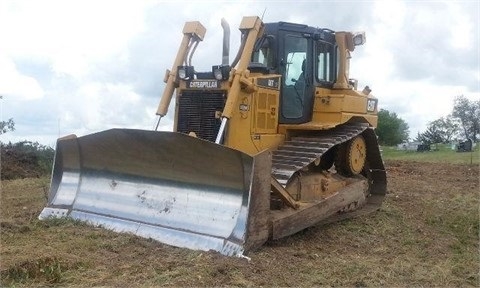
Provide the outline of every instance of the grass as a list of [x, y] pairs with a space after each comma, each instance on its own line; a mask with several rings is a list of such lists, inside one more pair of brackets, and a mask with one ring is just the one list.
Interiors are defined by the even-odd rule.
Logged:
[[1, 271], [1, 275], [2, 279], [8, 282], [21, 284], [31, 281], [29, 280], [42, 279], [46, 283], [50, 284], [61, 283], [62, 275], [64, 269], [63, 264], [61, 264], [59, 260], [55, 258], [46, 257], [31, 261], [27, 261], [14, 265], [7, 269]]
[[382, 147], [382, 154], [385, 160], [398, 160], [440, 163], [469, 164], [480, 164], [480, 158], [479, 145], [476, 146], [472, 152], [457, 152], [451, 149], [450, 145], [444, 144], [437, 144], [436, 146], [432, 146], [432, 151], [421, 152], [400, 150], [396, 147]]
[[259, 250], [248, 255], [252, 260], [225, 257], [213, 252], [194, 251], [172, 247], [154, 241], [127, 234], [116, 233], [67, 219], [36, 220], [46, 201], [45, 192], [49, 182], [45, 177], [2, 182], [0, 218], [0, 286], [21, 287], [44, 286], [119, 286], [123, 287], [154, 286], [299, 286], [303, 287], [320, 286], [362, 287], [371, 286], [404, 287], [416, 286], [437, 287], [479, 287], [480, 260], [479, 255], [479, 167], [471, 165], [390, 160], [387, 156], [388, 193], [381, 210], [368, 216], [323, 226], [315, 226], [289, 237], [268, 243]]

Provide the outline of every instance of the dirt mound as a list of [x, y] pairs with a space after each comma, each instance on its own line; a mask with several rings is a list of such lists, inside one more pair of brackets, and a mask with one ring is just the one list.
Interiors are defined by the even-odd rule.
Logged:
[[54, 150], [50, 147], [27, 141], [4, 144], [2, 142], [0, 147], [1, 153], [0, 159], [1, 177], [2, 180], [7, 180], [29, 178], [37, 178], [41, 176], [46, 175], [50, 172], [54, 154]]
[[37, 158], [33, 155], [26, 155], [18, 152], [12, 149], [2, 149], [1, 156], [1, 180], [7, 180], [25, 178], [39, 177], [43, 174], [40, 170], [37, 164]]

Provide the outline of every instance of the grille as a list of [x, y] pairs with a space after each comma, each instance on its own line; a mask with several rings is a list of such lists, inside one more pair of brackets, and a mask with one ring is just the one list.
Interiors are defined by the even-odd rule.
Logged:
[[203, 91], [184, 91], [179, 98], [178, 117], [177, 132], [187, 133], [194, 132], [200, 138], [213, 142], [215, 141], [221, 122], [221, 120], [215, 117], [217, 111], [223, 111], [225, 100], [224, 93], [206, 93]]

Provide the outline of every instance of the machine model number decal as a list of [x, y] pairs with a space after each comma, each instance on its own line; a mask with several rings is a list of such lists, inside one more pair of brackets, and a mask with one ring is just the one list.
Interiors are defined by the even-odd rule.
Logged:
[[279, 77], [273, 77], [271, 78], [258, 78], [257, 81], [257, 85], [262, 87], [279, 90]]
[[367, 111], [370, 112], [374, 112], [376, 108], [377, 104], [377, 99], [368, 99], [367, 102]]
[[188, 82], [187, 83], [187, 87], [190, 88], [207, 89], [216, 88], [220, 88], [219, 81], [213, 80], [193, 80]]

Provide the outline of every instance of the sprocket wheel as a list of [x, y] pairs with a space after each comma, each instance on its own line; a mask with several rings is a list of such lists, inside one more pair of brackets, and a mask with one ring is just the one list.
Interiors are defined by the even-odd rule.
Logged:
[[338, 150], [336, 159], [335, 164], [337, 171], [347, 176], [356, 175], [360, 174], [363, 170], [365, 166], [366, 162], [366, 143], [364, 137], [360, 135], [351, 139], [345, 143], [341, 144]]

